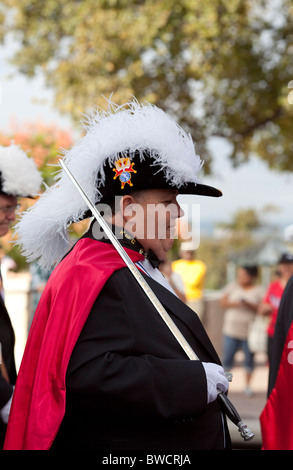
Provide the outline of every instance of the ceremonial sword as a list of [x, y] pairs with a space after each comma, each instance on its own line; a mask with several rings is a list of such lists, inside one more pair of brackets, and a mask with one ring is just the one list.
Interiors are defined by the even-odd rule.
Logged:
[[[141, 274], [139, 270], [128, 255], [113, 232], [96, 207], [91, 201], [66, 165], [63, 160], [59, 159], [59, 163], [82, 197], [95, 218], [121, 257], [132, 274], [167, 326], [190, 360], [199, 360], [199, 358], [196, 354], [162, 305]], [[234, 424], [238, 427], [241, 437], [246, 441], [253, 439], [254, 435], [247, 426], [243, 422], [235, 407], [233, 405], [228, 398], [226, 394], [218, 390], [218, 399], [224, 412]], [[231, 374], [226, 377], [231, 380]]]

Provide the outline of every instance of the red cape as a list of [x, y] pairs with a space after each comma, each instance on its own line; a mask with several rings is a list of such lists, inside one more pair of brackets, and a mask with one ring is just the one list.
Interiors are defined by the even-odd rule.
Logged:
[[[4, 447], [5, 450], [45, 450], [50, 448], [55, 438], [65, 413], [66, 391], [66, 372], [71, 354], [96, 298], [106, 282], [115, 270], [125, 267], [125, 263], [112, 245], [91, 239], [85, 238], [78, 241], [74, 248], [54, 270], [44, 291], [36, 311], [17, 379]], [[142, 255], [134, 251], [125, 249], [134, 262], [143, 259]]]
[[292, 428], [293, 416], [292, 396], [293, 384], [293, 322], [289, 329], [285, 342], [282, 354], [275, 385], [270, 394], [265, 407], [260, 417], [263, 443], [263, 450], [293, 450], [293, 432]]

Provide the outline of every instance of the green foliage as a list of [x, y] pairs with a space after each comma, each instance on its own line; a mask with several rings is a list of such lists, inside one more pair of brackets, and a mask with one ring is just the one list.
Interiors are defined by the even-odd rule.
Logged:
[[236, 0], [70, 0], [63, 2], [52, 0], [3, 0], [0, 15], [6, 10], [7, 22], [0, 28], [0, 36], [4, 37], [12, 30], [21, 45], [13, 60], [20, 71], [30, 77], [41, 69], [56, 94], [56, 105], [62, 112], [70, 114], [79, 120], [81, 113], [87, 113], [93, 106], [102, 105], [101, 95], [108, 97], [114, 92], [113, 101], [121, 104], [133, 96], [153, 102], [175, 116], [193, 137], [199, 154], [206, 160], [205, 171], [209, 170], [209, 152], [206, 144], [210, 136], [220, 136], [230, 141], [233, 147], [231, 157], [235, 165], [247, 160], [252, 152], [267, 161], [270, 167], [280, 170], [293, 170], [293, 146], [291, 142], [291, 127], [293, 108], [288, 102], [288, 82], [293, 79], [292, 49], [293, 45], [293, 9], [291, 0], [268, 1]]
[[233, 216], [231, 222], [218, 224], [220, 227], [224, 228], [243, 232], [246, 231], [250, 232], [251, 230], [255, 230], [261, 227], [262, 223], [259, 215], [253, 208], [241, 209], [236, 212]]
[[207, 237], [202, 238], [198, 251], [197, 249], [196, 257], [201, 260], [206, 264], [207, 268], [207, 272], [205, 286], [206, 289], [219, 289], [223, 287], [226, 283], [227, 275], [227, 262], [229, 258], [229, 248], [227, 243], [223, 240], [217, 240]]

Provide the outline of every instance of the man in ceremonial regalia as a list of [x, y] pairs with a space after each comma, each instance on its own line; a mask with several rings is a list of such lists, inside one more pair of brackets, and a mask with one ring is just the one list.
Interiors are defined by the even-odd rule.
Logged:
[[[293, 450], [293, 435], [292, 422], [293, 418], [292, 401], [293, 377], [293, 276], [291, 276], [286, 286], [280, 302], [275, 328], [274, 336], [272, 342], [270, 367], [269, 376], [268, 399], [260, 418], [262, 431], [263, 447], [264, 450]], [[293, 243], [293, 225], [285, 229], [285, 241]]]
[[[17, 207], [18, 196], [27, 197], [39, 191], [41, 183], [41, 177], [38, 172], [33, 161], [17, 145], [12, 145], [8, 147], [0, 146], [0, 237], [6, 235], [9, 229], [11, 222], [15, 220], [15, 211]], [[14, 356], [14, 346], [15, 340], [14, 331], [11, 323], [10, 318], [5, 306], [3, 289], [1, 284], [0, 303], [0, 449], [2, 449], [4, 441], [5, 434], [12, 398], [14, 385], [16, 378], [16, 372]]]
[[114, 106], [107, 112], [97, 112], [87, 123], [87, 134], [67, 152], [64, 160], [89, 197], [98, 207], [148, 284], [199, 357], [199, 361], [189, 360], [113, 246], [94, 220], [85, 235], [69, 250], [67, 227], [72, 223], [88, 216], [87, 207], [63, 170], [57, 181], [22, 219], [17, 228], [23, 250], [30, 260], [38, 258], [42, 266], [57, 264], [47, 284], [34, 318], [15, 391], [5, 445], [5, 449], [47, 449], [160, 450], [225, 449], [231, 446], [225, 417], [217, 400], [218, 389], [227, 391], [228, 383], [218, 357], [197, 316], [176, 296], [158, 268], [172, 246], [176, 219], [184, 215], [176, 199], [178, 194], [191, 194], [217, 197], [222, 195], [219, 190], [199, 183], [197, 175], [203, 163], [196, 154], [191, 137], [160, 109], [148, 104], [142, 105], [134, 101], [121, 107]]

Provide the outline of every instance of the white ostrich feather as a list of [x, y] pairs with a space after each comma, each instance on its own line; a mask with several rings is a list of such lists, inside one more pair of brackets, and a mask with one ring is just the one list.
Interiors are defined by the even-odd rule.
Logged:
[[[96, 203], [101, 197], [99, 190], [105, 183], [104, 166], [108, 158], [112, 165], [120, 153], [126, 150], [133, 151], [141, 151], [141, 159], [143, 150], [147, 150], [156, 155], [155, 162], [160, 164], [165, 177], [170, 184], [179, 187], [188, 182], [197, 183], [197, 174], [202, 166], [202, 162], [195, 152], [191, 136], [186, 134], [171, 118], [160, 109], [148, 103], [141, 104], [135, 99], [121, 107], [109, 102], [109, 108], [107, 112], [99, 109], [91, 116], [85, 118], [84, 123], [86, 134], [71, 149], [64, 153], [64, 161], [91, 200]], [[39, 259], [39, 264], [47, 268], [57, 263], [71, 247], [67, 235], [67, 228], [73, 221], [78, 221], [87, 208], [85, 203], [63, 170], [56, 176], [54, 185], [46, 190], [34, 206], [25, 213], [17, 225], [16, 229], [23, 252], [29, 261]]]
[[293, 224], [292, 224], [288, 226], [284, 229], [284, 236], [285, 242], [293, 242]]
[[27, 154], [18, 146], [13, 144], [9, 146], [0, 146], [0, 167], [2, 187], [2, 191], [7, 194], [13, 196], [30, 196], [35, 195], [39, 192], [42, 181], [41, 175], [37, 169], [33, 159], [28, 157]]

